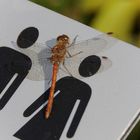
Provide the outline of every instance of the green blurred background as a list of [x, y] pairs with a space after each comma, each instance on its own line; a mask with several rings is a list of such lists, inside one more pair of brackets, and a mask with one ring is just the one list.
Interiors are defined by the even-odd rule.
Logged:
[[139, 47], [140, 47], [140, 0], [30, 0], [62, 14], [69, 17], [79, 21], [92, 27], [103, 32], [114, 32], [114, 36], [120, 39], [133, 44]]
[[[32, 1], [43, 6], [53, 10], [62, 14], [69, 17], [79, 21], [92, 27], [103, 32], [113, 32], [115, 37], [140, 47], [140, 0], [30, 0]], [[140, 123], [138, 123], [134, 130], [132, 132], [127, 139], [128, 140], [140, 140]]]

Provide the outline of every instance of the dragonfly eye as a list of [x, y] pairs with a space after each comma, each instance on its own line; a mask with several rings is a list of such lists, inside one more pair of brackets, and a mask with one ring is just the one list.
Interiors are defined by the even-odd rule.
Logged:
[[68, 41], [69, 39], [70, 38], [66, 35], [65, 34], [61, 35], [57, 37], [57, 41]]

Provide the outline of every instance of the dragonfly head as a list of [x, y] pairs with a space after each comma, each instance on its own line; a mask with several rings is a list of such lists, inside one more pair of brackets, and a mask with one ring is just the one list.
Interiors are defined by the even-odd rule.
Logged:
[[69, 37], [66, 35], [64, 34], [57, 37], [57, 39], [58, 43], [66, 45], [69, 44]]

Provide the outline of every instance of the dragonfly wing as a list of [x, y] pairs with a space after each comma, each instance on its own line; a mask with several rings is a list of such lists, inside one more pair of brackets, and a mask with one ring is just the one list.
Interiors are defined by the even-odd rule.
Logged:
[[57, 41], [56, 38], [54, 38], [45, 42], [46, 46], [50, 47], [48, 48], [52, 48], [56, 45]]
[[98, 72], [100, 73], [101, 72], [108, 70], [112, 65], [112, 61], [107, 57], [102, 56], [101, 58], [100, 56], [101, 60], [101, 66]]
[[96, 37], [86, 40], [76, 44], [69, 47], [68, 50], [71, 54], [71, 55], [75, 54], [79, 52], [83, 52], [86, 56], [96, 54], [106, 49], [111, 47], [111, 46], [115, 45], [115, 44], [117, 41], [117, 39], [116, 39], [111, 36], [107, 34], [103, 34], [99, 35]]
[[[65, 73], [69, 73], [75, 77], [79, 79], [84, 78], [86, 74], [84, 76], [80, 74], [80, 71], [81, 67], [85, 68], [85, 70], [82, 70], [87, 72], [87, 77], [94, 75], [97, 72], [101, 72], [107, 70], [112, 64], [111, 60], [108, 59], [110, 58], [104, 57], [98, 57], [98, 56], [94, 54], [96, 54], [108, 48], [109, 48], [117, 43], [117, 39], [114, 38], [109, 35], [105, 34], [102, 34], [98, 36], [93, 38], [74, 45], [72, 45], [67, 49], [68, 53], [67, 54], [69, 58], [66, 58], [65, 62], [65, 66], [63, 69], [66, 67], [69, 72], [65, 71]], [[83, 64], [86, 63], [88, 64]]]
[[39, 65], [35, 65], [33, 64], [31, 69], [28, 75], [27, 76], [28, 79], [30, 80], [37, 81], [46, 80], [50, 80], [51, 79], [52, 71], [52, 66], [50, 65], [51, 66], [46, 65], [48, 66], [42, 66], [38, 64]]
[[52, 78], [52, 69], [51, 66], [48, 70], [48, 68], [40, 68], [40, 66], [37, 67], [36, 65], [34, 68], [34, 65], [30, 72], [27, 76], [28, 79], [31, 80], [36, 81], [47, 80], [51, 80]]
[[[77, 78], [80, 79], [87, 77], [93, 76], [94, 74], [102, 72], [109, 69], [112, 65], [112, 61], [109, 58], [105, 57], [98, 56], [94, 55], [89, 56], [86, 58], [80, 57], [80, 55], [77, 55], [77, 56], [69, 58], [66, 59], [64, 64], [65, 66], [62, 65], [61, 66], [61, 75], [59, 72], [59, 76], [64, 77], [64, 75], [72, 75], [72, 76]], [[68, 69], [66, 71], [65, 67]]]
[[[17, 45], [16, 47], [18, 50], [29, 57], [30, 57], [30, 58], [32, 62], [32, 66], [30, 70], [28, 75], [27, 76], [28, 79], [37, 81], [44, 80], [50, 80], [52, 75], [52, 65], [49, 59], [51, 55], [50, 49], [48, 48], [46, 48], [41, 45], [37, 44], [33, 44], [35, 45], [33, 47], [24, 49], [20, 48]], [[12, 42], [12, 44], [16, 45], [16, 43]], [[42, 46], [42, 47], [38, 47], [41, 46]]]

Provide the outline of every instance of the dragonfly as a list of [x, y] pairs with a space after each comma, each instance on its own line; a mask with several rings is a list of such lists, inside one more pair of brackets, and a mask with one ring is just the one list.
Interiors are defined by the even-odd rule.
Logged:
[[[91, 76], [93, 75], [92, 71], [89, 70], [89, 72], [86, 76], [81, 74], [80, 74], [79, 70], [78, 70], [81, 64], [87, 56], [95, 55], [96, 54], [114, 45], [117, 40], [111, 36], [110, 37], [110, 35], [112, 33], [102, 34], [90, 39], [76, 43], [77, 35], [73, 40], [71, 44], [68, 35], [62, 34], [64, 35], [59, 35], [56, 39], [51, 41], [52, 44], [49, 46], [48, 44], [34, 43], [32, 46], [25, 49], [20, 44], [20, 43], [12, 41], [12, 44], [21, 52], [25, 54], [31, 58], [32, 62], [32, 68], [31, 68], [29, 73], [27, 76], [28, 79], [37, 81], [42, 80], [51, 80], [51, 83], [49, 97], [45, 113], [45, 118], [48, 119], [51, 113], [53, 105], [54, 95], [56, 83], [58, 77], [63, 77], [68, 74], [69, 75], [74, 77], [78, 79]], [[103, 71], [109, 68], [112, 64], [111, 60], [107, 57], [103, 56], [101, 58], [100, 56], [101, 62], [101, 66], [98, 71], [99, 72]], [[21, 38], [22, 32], [21, 33], [17, 40]], [[30, 42], [29, 40], [23, 39], [26, 43], [26, 41]]]

